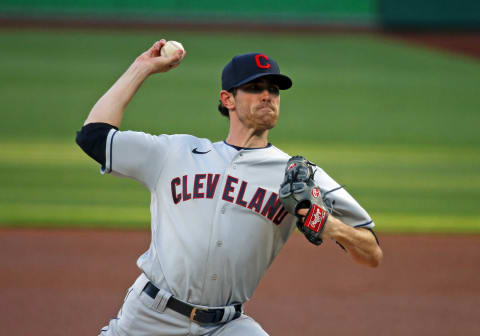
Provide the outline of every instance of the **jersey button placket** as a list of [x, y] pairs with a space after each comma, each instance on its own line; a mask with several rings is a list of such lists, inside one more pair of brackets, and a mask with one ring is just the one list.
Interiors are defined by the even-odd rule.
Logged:
[[[209, 274], [206, 279], [209, 280], [205, 285], [204, 293], [215, 293], [219, 290], [217, 286], [220, 284], [216, 281], [219, 280], [218, 271], [223, 266], [220, 266], [224, 258], [223, 254], [217, 249], [224, 245], [224, 242], [218, 238], [220, 238], [218, 229], [221, 231], [221, 226], [224, 225], [225, 218], [223, 217], [227, 212], [229, 205], [229, 203], [222, 199], [220, 195], [220, 202], [219, 207], [216, 218], [214, 222], [214, 226], [220, 226], [215, 229], [214, 235], [217, 235], [217, 238], [212, 243], [214, 244], [212, 249], [210, 249], [209, 262], [209, 266], [208, 266], [205, 274]], [[224, 173], [223, 185], [225, 183], [225, 179], [228, 175], [235, 177], [235, 175], [233, 172], [237, 167], [236, 160], [242, 155], [237, 154], [237, 158], [233, 158], [228, 168], [228, 165]]]

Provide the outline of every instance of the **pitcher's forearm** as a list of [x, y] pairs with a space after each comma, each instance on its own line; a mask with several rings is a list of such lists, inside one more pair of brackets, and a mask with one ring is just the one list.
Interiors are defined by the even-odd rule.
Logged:
[[333, 239], [342, 245], [349, 253], [356, 262], [374, 267], [378, 266], [383, 256], [382, 251], [378, 245], [375, 236], [368, 230], [359, 228], [359, 229], [351, 227], [345, 224], [332, 216], [329, 216], [326, 228], [328, 232], [325, 232], [328, 237]]

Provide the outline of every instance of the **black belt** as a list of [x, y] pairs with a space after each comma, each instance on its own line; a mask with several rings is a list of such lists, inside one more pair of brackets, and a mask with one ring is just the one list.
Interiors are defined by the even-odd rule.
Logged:
[[[221, 308], [217, 309], [211, 308], [208, 309], [195, 306], [189, 304], [179, 300], [171, 296], [168, 301], [166, 307], [167, 307], [189, 318], [190, 320], [206, 324], [213, 324], [218, 323], [222, 320], [225, 310], [226, 309]], [[155, 299], [159, 291], [157, 287], [150, 282], [148, 282], [143, 290], [143, 291], [153, 299]], [[238, 318], [241, 314], [242, 304], [234, 304], [235, 314], [231, 320]]]

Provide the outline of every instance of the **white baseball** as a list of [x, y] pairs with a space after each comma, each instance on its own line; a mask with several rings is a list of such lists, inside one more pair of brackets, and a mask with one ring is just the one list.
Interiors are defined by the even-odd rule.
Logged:
[[[161, 56], [170, 57], [178, 50], [180, 50], [184, 51], [183, 45], [179, 42], [175, 41], [167, 41], [165, 45], [161, 48], [160, 54]], [[184, 55], [183, 53], [181, 57], [177, 63], [178, 63], [183, 59]]]

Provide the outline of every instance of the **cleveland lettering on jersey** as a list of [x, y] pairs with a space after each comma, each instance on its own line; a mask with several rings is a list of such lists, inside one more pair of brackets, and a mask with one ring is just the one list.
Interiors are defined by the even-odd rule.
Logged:
[[[227, 175], [223, 188], [222, 195], [222, 200], [251, 210], [262, 215], [277, 225], [279, 225], [288, 213], [281, 204], [277, 193], [268, 191], [261, 187], [257, 188], [250, 199], [245, 199], [245, 194], [248, 187], [248, 182], [239, 179], [233, 176]], [[213, 199], [220, 176], [220, 174], [203, 173], [201, 174], [195, 174], [193, 178], [193, 187], [189, 188], [189, 176], [176, 177], [171, 180], [171, 191], [173, 203], [178, 204], [182, 201], [187, 201], [191, 199]], [[267, 194], [268, 196], [266, 203], [265, 201]]]

